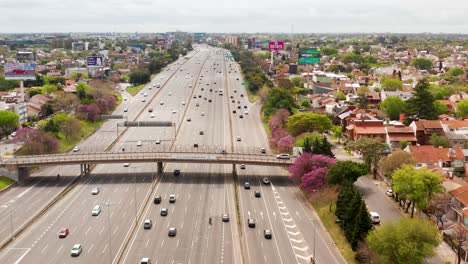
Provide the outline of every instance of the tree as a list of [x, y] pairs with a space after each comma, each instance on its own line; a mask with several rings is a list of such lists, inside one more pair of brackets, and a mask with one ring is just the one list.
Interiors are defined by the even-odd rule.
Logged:
[[337, 100], [343, 101], [341, 100], [346, 100], [346, 96], [344, 92], [340, 91], [339, 91], [337, 92], [336, 92], [333, 94]]
[[333, 136], [337, 138], [339, 143], [341, 138], [342, 138], [343, 134], [342, 127], [338, 125], [339, 126], [332, 126], [331, 131], [333, 132]]
[[302, 79], [299, 77], [293, 77], [291, 80], [294, 86], [298, 87], [302, 87], [301, 82], [302, 84]]
[[331, 64], [333, 65], [329, 66], [328, 71], [336, 73], [345, 72], [346, 72], [346, 68], [342, 65], [338, 64]]
[[429, 200], [432, 198], [433, 194], [442, 192], [443, 190], [441, 177], [436, 173], [423, 168], [419, 169], [415, 169], [413, 165], [406, 164], [392, 174], [394, 192], [398, 194], [399, 197], [409, 201], [405, 211], [407, 212], [412, 205], [411, 217], [413, 217], [415, 205], [421, 210], [424, 210]]
[[55, 94], [55, 99], [51, 102], [51, 106], [53, 110], [53, 112], [58, 112], [63, 111], [67, 113], [69, 113], [75, 110], [79, 103], [77, 96], [61, 91], [60, 91]]
[[292, 88], [293, 87], [293, 83], [287, 78], [281, 78], [277, 79], [277, 81], [278, 87], [288, 89], [288, 90]]
[[41, 131], [45, 133], [49, 133], [54, 135], [56, 136], [60, 130], [58, 124], [51, 118], [49, 118], [49, 119], [41, 121], [41, 122], [39, 125]]
[[434, 108], [437, 114], [438, 115], [447, 114], [449, 111], [447, 106], [438, 101], [435, 101], [434, 104]]
[[451, 144], [448, 138], [444, 135], [431, 134], [430, 138], [430, 142], [434, 147], [439, 148], [437, 147], [442, 147], [447, 148], [451, 146]]
[[402, 264], [407, 263], [422, 264], [426, 258], [435, 255], [435, 248], [442, 242], [437, 229], [431, 222], [419, 218], [415, 219], [401, 218], [396, 222], [389, 222], [372, 231], [367, 238], [368, 244], [380, 257], [384, 263], [389, 263]]
[[150, 81], [150, 73], [148, 72], [150, 71], [137, 69], [131, 72], [130, 73], [129, 78], [130, 76], [129, 82], [133, 85], [139, 85], [144, 84]]
[[47, 84], [42, 87], [42, 89], [43, 93], [48, 94], [54, 93], [58, 91], [58, 89], [57, 85], [53, 84]]
[[300, 104], [300, 106], [306, 109], [310, 108], [311, 106], [310, 99], [306, 98], [302, 98], [299, 104]]
[[407, 112], [409, 115], [408, 117], [411, 119], [416, 120], [420, 119], [433, 120], [437, 119], [438, 115], [437, 116], [437, 111], [434, 107], [434, 102], [435, 100], [429, 90], [429, 84], [426, 77], [418, 82], [415, 88], [414, 96], [407, 101]]
[[313, 113], [299, 113], [289, 117], [286, 122], [288, 131], [291, 135], [296, 136], [302, 133], [309, 132], [317, 131], [322, 133], [332, 127], [332, 122], [326, 115]]
[[80, 121], [73, 117], [71, 117], [68, 119], [60, 125], [60, 127], [67, 140], [69, 137], [75, 139], [79, 137], [81, 130], [82, 127]]
[[422, 70], [426, 70], [428, 71], [432, 70], [432, 61], [428, 59], [424, 58], [414, 58], [412, 62], [412, 65], [418, 69]]
[[40, 154], [44, 154], [53, 153], [57, 152], [59, 144], [58, 140], [50, 134], [46, 133], [41, 133], [39, 130], [26, 127], [18, 130], [15, 138], [15, 142], [19, 142], [23, 143], [23, 147], [25, 150], [25, 154], [33, 155]]
[[300, 187], [310, 193], [317, 189], [322, 187], [325, 183], [325, 176], [329, 168], [336, 162], [335, 159], [326, 156], [320, 155], [312, 155], [308, 153], [305, 153], [296, 159], [289, 169], [290, 174], [289, 179], [299, 181]]
[[0, 132], [2, 137], [6, 136], [10, 134], [18, 127], [19, 123], [19, 116], [15, 113], [10, 111], [4, 110], [0, 110]]
[[396, 96], [389, 96], [381, 103], [380, 108], [389, 116], [390, 120], [399, 120], [400, 116], [400, 114], [404, 112], [406, 107], [405, 101], [404, 101], [400, 98]]
[[276, 87], [271, 89], [270, 90], [269, 95], [264, 105], [263, 110], [266, 116], [269, 116], [274, 113], [277, 109], [281, 109], [282, 108], [286, 109], [291, 113], [292, 113], [294, 108], [295, 108], [295, 100], [291, 92], [285, 89], [281, 89], [281, 88]]
[[294, 146], [295, 140], [295, 138], [290, 135], [287, 135], [283, 137], [278, 141], [277, 146], [278, 146], [280, 151], [283, 152], [287, 152], [291, 151]]
[[383, 151], [385, 144], [383, 143], [381, 138], [360, 137], [358, 140], [348, 142], [347, 147], [352, 150], [356, 150], [360, 152], [362, 155], [367, 165], [374, 165], [378, 162], [379, 153]]
[[401, 80], [397, 79], [389, 78], [385, 78], [382, 82], [382, 89], [386, 91], [392, 91], [401, 90], [403, 86], [403, 82]]
[[304, 138], [303, 143], [303, 151], [308, 153], [312, 153], [312, 143], [310, 138]]
[[457, 107], [457, 109], [455, 113], [457, 117], [461, 118], [468, 117], [468, 99], [465, 99], [458, 102]]
[[320, 49], [320, 53], [323, 55], [329, 56], [332, 55], [337, 55], [338, 53], [338, 51], [334, 48], [328, 47], [324, 47]]
[[34, 95], [41, 94], [42, 94], [42, 88], [29, 88], [28, 90], [27, 88], [27, 93], [28, 93], [30, 98], [34, 96]]
[[379, 161], [379, 167], [382, 171], [386, 177], [391, 178], [392, 175], [395, 170], [399, 169], [402, 165], [409, 164], [415, 166], [416, 162], [413, 157], [412, 154], [404, 151], [397, 151], [395, 152], [394, 152], [388, 156], [383, 158]]
[[326, 178], [328, 184], [333, 185], [339, 185], [343, 186], [349, 184], [353, 184], [359, 177], [368, 173], [368, 167], [364, 164], [360, 164], [355, 162], [349, 161], [338, 161], [331, 167], [327, 174]]
[[76, 89], [77, 95], [79, 99], [83, 99], [86, 98], [87, 94], [87, 89], [88, 91], [89, 87], [87, 84], [81, 82], [76, 85]]

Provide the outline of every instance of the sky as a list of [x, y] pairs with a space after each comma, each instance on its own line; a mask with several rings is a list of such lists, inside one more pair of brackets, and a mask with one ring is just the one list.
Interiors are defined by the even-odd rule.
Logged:
[[267, 32], [272, 33], [350, 33], [359, 32], [370, 33], [374, 32], [411, 33], [429, 32], [434, 33], [459, 33], [468, 34], [468, 0], [394, 0], [390, 1], [380, 0], [328, 0], [324, 1], [310, 0], [238, 0], [232, 1], [218, 0], [45, 0], [0, 0], [0, 33], [50, 32], [163, 32], [179, 30], [188, 32], [247, 33]]

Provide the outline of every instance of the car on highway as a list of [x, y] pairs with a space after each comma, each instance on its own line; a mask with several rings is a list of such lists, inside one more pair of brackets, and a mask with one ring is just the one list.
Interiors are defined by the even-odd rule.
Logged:
[[174, 109], [173, 111], [172, 109], [172, 113], [175, 114], [178, 112]]
[[199, 133], [199, 135], [204, 135], [204, 131], [202, 130], [200, 130]]
[[92, 216], [98, 216], [100, 214], [101, 210], [100, 205], [95, 205], [92, 210]]
[[201, 116], [205, 116], [205, 113], [203, 112], [202, 111]]
[[261, 148], [261, 154], [266, 154], [266, 149], [265, 148]]
[[173, 237], [174, 235], [175, 237], [177, 233], [177, 229], [174, 227], [170, 227], [168, 231], [168, 236]]
[[146, 102], [146, 99], [144, 98], [143, 97], [142, 102]]
[[232, 113], [236, 114], [236, 110], [234, 110], [236, 109], [232, 110]]
[[154, 113], [151, 113], [150, 118], [154, 118], [155, 117]]
[[223, 213], [222, 216], [222, 221], [225, 222], [229, 222], [230, 218], [229, 219], [229, 214], [227, 213]]
[[164, 102], [162, 101], [160, 101], [160, 105], [164, 105]]
[[259, 191], [255, 191], [254, 194], [255, 197], [260, 198], [261, 196], [261, 192]]
[[184, 100], [182, 103], [182, 105], [185, 105], [186, 104]]
[[140, 264], [151, 264], [151, 259], [146, 257], [145, 257], [141, 259]]
[[240, 94], [240, 97], [244, 97], [244, 95], [242, 94]]
[[234, 93], [237, 93], [237, 90], [234, 90]]
[[241, 118], [242, 120], [243, 116], [242, 113], [241, 115], [240, 113], [239, 118]]
[[241, 137], [239, 135], [236, 139], [237, 141], [241, 141]]
[[61, 228], [58, 234], [58, 237], [61, 238], [65, 238], [67, 237], [69, 233], [69, 229], [67, 228]]
[[190, 84], [189, 87], [190, 89], [192, 86], [192, 84]]
[[127, 101], [127, 98], [126, 97], [122, 98], [125, 100], [123, 101]]
[[97, 187], [96, 187], [92, 189], [91, 194], [93, 195], [97, 195], [100, 191], [101, 190]]
[[179, 176], [181, 172], [180, 173], [180, 169], [175, 169], [174, 172], [174, 176]]
[[255, 228], [255, 220], [253, 218], [249, 218], [248, 221], [248, 227], [253, 228]]
[[145, 96], [143, 97], [147, 97], [148, 94], [146, 93], [142, 94]]
[[80, 148], [79, 146], [76, 146], [73, 148], [73, 152], [77, 152], [81, 149]]
[[187, 122], [191, 122], [191, 117], [188, 117], [187, 120]]
[[161, 208], [160, 211], [160, 215], [163, 216], [167, 216], [168, 214], [168, 209], [166, 208]]
[[264, 237], [267, 239], [271, 239], [272, 237], [272, 231], [269, 229], [265, 229], [264, 232]]
[[154, 204], [160, 204], [162, 200], [162, 197], [160, 195], [156, 195], [153, 200]]
[[122, 111], [127, 112], [128, 112], [128, 109], [126, 108]]
[[17, 136], [17, 132], [15, 131], [13, 132], [12, 132], [10, 136], [12, 137], [16, 137]]
[[212, 99], [209, 99], [208, 102], [212, 102]]
[[137, 141], [137, 146], [142, 146], [142, 141]]
[[386, 192], [386, 195], [390, 197], [393, 197], [393, 190], [392, 189], [388, 189]]
[[237, 106], [237, 109], [241, 109], [241, 106]]
[[286, 153], [284, 153], [276, 155], [276, 158], [279, 159], [288, 159], [288, 160], [290, 159], [290, 155]]
[[262, 180], [264, 184], [270, 184], [270, 180], [266, 177], [265, 176]]
[[175, 194], [170, 194], [169, 198], [169, 202], [171, 203], [175, 203], [176, 202], [176, 198]]
[[153, 108], [151, 107], [149, 108], [148, 109], [149, 114], [150, 113], [153, 112]]
[[72, 247], [71, 251], [71, 255], [72, 257], [76, 257], [80, 255], [82, 251], [82, 247], [81, 244], [76, 244]]
[[371, 220], [373, 224], [380, 224], [380, 217], [378, 213], [376, 212], [369, 212]]
[[250, 189], [250, 183], [249, 182], [245, 182], [244, 185], [244, 189]]
[[130, 165], [130, 163], [124, 163], [123, 166], [125, 167], [129, 167]]
[[144, 222], [144, 226], [143, 224], [144, 229], [151, 229], [152, 225], [152, 220], [148, 219], [147, 218]]
[[241, 169], [245, 169], [246, 168], [245, 164], [241, 164], [240, 167]]
[[161, 144], [161, 140], [159, 139], [158, 138], [155, 142], [155, 144]]
[[168, 95], [171, 96], [172, 94], [170, 91]]

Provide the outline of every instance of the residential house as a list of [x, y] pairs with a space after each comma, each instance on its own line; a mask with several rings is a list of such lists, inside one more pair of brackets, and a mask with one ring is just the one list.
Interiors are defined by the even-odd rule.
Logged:
[[431, 144], [430, 143], [430, 136], [433, 134], [439, 135], [443, 135], [445, 134], [441, 124], [441, 121], [437, 120], [427, 120], [423, 121], [414, 121], [410, 124], [410, 128], [411, 126], [415, 132], [418, 144], [423, 145]]
[[456, 189], [449, 192], [451, 199], [451, 211], [447, 215], [450, 219], [454, 219], [458, 223], [462, 224], [466, 228], [468, 228], [468, 184], [465, 184], [460, 187]]
[[437, 101], [446, 106], [449, 112], [450, 113], [451, 113], [455, 112], [457, 104], [455, 103], [450, 100], [437, 100]]
[[380, 94], [380, 98], [382, 102], [383, 101], [388, 97], [390, 96], [394, 96], [398, 97], [404, 101], [406, 101], [412, 97], [413, 97], [413, 93], [409, 91], [385, 91], [382, 89]]
[[444, 120], [440, 121], [445, 134], [450, 141], [452, 145], [453, 146], [465, 147], [468, 143], [468, 121], [466, 120]]
[[39, 94], [37, 94], [30, 98], [30, 99], [27, 103], [27, 116], [30, 117], [34, 117], [39, 119], [43, 117], [42, 107], [49, 101], [53, 98], [47, 95]]
[[459, 92], [461, 93], [451, 95], [449, 98], [450, 101], [456, 104], [459, 104], [457, 103], [463, 100], [468, 99], [468, 94], [464, 92]]
[[396, 149], [400, 148], [400, 142], [404, 142], [405, 141], [412, 145], [416, 145], [417, 141], [416, 137], [415, 136], [413, 128], [403, 125], [397, 125], [393, 126], [389, 126], [385, 127], [385, 129], [387, 133], [386, 137], [386, 141], [387, 145], [391, 146], [392, 149]]
[[416, 168], [427, 167], [453, 168], [457, 171], [464, 171], [464, 162], [465, 158], [462, 150], [460, 147], [446, 148], [441, 147], [437, 148], [431, 145], [417, 146], [410, 145], [404, 150], [412, 154], [413, 157], [416, 162]]

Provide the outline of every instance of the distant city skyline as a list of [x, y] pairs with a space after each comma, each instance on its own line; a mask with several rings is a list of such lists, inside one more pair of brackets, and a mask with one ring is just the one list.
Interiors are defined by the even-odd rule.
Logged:
[[259, 0], [255, 1], [245, 0], [230, 1], [204, 0], [193, 1], [189, 0], [175, 0], [171, 1], [153, 0], [102, 0], [98, 1], [84, 0], [80, 1], [52, 0], [0, 0], [0, 8], [3, 12], [0, 18], [0, 33], [69, 32], [138, 32], [142, 33], [176, 31], [219, 33], [255, 33], [259, 32], [278, 33], [390, 33], [468, 33], [468, 24], [465, 13], [468, 9], [468, 0], [450, 0], [444, 7], [443, 2], [431, 0], [399, 0], [380, 2], [369, 0], [333, 0], [317, 3], [305, 0], [273, 1]]

